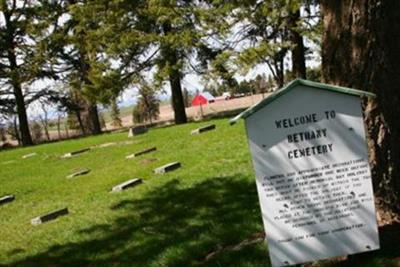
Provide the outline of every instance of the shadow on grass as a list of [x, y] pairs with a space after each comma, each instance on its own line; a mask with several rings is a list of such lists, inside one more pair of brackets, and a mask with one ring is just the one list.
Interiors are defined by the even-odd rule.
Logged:
[[379, 228], [380, 244], [380, 249], [375, 251], [358, 254], [349, 256], [345, 261], [333, 266], [355, 267], [374, 266], [378, 267], [382, 266], [389, 267], [396, 267], [400, 266], [400, 223], [394, 223], [390, 225], [386, 225]]
[[13, 263], [13, 266], [199, 266], [268, 266], [268, 255], [266, 247], [263, 243], [249, 245], [238, 251], [229, 251], [205, 261], [206, 256], [222, 247], [234, 245], [262, 230], [262, 226], [255, 184], [240, 176], [220, 177], [211, 178], [206, 181], [187, 187], [177, 180], [173, 180], [148, 192], [140, 200], [125, 200], [114, 203], [109, 208], [116, 213], [116, 219], [108, 224], [91, 226], [78, 232], [85, 241], [57, 246], [53, 246], [43, 253], [26, 258], [18, 262]]

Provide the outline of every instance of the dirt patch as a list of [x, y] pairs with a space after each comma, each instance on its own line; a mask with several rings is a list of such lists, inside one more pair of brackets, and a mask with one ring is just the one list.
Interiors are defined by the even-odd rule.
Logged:
[[259, 232], [261, 233], [257, 233], [235, 245], [223, 246], [225, 247], [220, 246], [215, 250], [208, 253], [206, 255], [204, 258], [203, 263], [207, 262], [213, 258], [225, 252], [232, 251], [239, 251], [245, 247], [251, 245], [262, 242], [265, 238], [265, 236], [264, 232]]
[[146, 158], [148, 159], [144, 159], [139, 162], [141, 164], [146, 164], [144, 165], [149, 164], [158, 160], [157, 158]]

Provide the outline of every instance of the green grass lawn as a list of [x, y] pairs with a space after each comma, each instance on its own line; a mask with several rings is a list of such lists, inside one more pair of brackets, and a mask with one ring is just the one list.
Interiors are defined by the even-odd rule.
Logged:
[[[13, 150], [0, 153], [0, 195], [15, 194], [16, 201], [0, 206], [0, 266], [207, 266], [269, 266], [267, 246], [262, 241], [236, 249], [227, 249], [263, 231], [253, 172], [243, 124], [228, 126], [228, 120], [213, 120], [218, 129], [192, 137], [189, 131], [210, 122], [193, 123], [150, 130], [147, 134], [128, 139], [127, 133], [109, 134]], [[68, 207], [70, 214], [38, 226], [32, 226], [29, 221], [34, 217], [61, 207]], [[69, 159], [59, 159], [64, 153], [109, 142], [118, 142], [134, 141], [133, 145], [120, 143], [106, 148], [95, 148], [88, 152]], [[114, 185], [135, 177], [143, 178], [144, 183], [120, 193], [109, 193]], [[152, 169], [173, 161], [181, 161], [182, 168], [163, 175], [154, 174]], [[368, 260], [371, 266], [381, 266], [382, 262], [392, 264], [391, 256], [381, 253]], [[125, 159], [126, 155], [155, 145], [158, 151], [130, 160]], [[91, 168], [90, 174], [67, 180], [67, 175], [80, 168]], [[37, 156], [25, 159], [20, 157], [36, 151]], [[216, 251], [220, 251], [206, 261], [206, 257]]]
[[[0, 154], [0, 172], [0, 195], [16, 194], [16, 201], [0, 207], [0, 263], [27, 266], [49, 266], [54, 265], [77, 266], [88, 265], [92, 266], [115, 265], [138, 266], [184, 266], [201, 264], [208, 253], [224, 246], [235, 244], [262, 230], [262, 226], [252, 169], [243, 126], [229, 127], [226, 120], [216, 120], [217, 130], [196, 136], [190, 136], [190, 130], [207, 123], [197, 123], [151, 130], [147, 134], [128, 139], [126, 133], [104, 135], [8, 151]], [[267, 261], [267, 251], [264, 245], [256, 245], [250, 249], [216, 257], [207, 263], [213, 266], [219, 262], [224, 266], [234, 258], [238, 266], [248, 266], [265, 265]], [[69, 215], [39, 226], [31, 226], [30, 219], [46, 212], [66, 206], [71, 210]], [[97, 148], [71, 159], [59, 159], [61, 155], [67, 152], [108, 142], [119, 142], [129, 140], [138, 142], [130, 145], [117, 145], [105, 148]], [[144, 180], [143, 185], [118, 193], [108, 193], [113, 185], [138, 176]], [[172, 161], [180, 161], [183, 167], [164, 175], [154, 175], [152, 169]], [[125, 160], [126, 155], [151, 146], [157, 146], [157, 151], [132, 160]], [[89, 174], [72, 179], [66, 179], [67, 175], [79, 168], [88, 168], [92, 170]], [[34, 152], [39, 153], [36, 157], [21, 159], [22, 155]], [[157, 157], [157, 161], [147, 163], [142, 160]]]

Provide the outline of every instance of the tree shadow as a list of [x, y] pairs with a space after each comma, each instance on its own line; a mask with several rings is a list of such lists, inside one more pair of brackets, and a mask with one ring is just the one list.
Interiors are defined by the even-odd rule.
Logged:
[[13, 263], [12, 266], [188, 266], [239, 266], [244, 265], [259, 266], [268, 264], [268, 257], [266, 246], [262, 243], [250, 245], [239, 251], [231, 251], [207, 261], [204, 260], [209, 253], [222, 247], [235, 245], [258, 232], [263, 231], [255, 183], [244, 177], [238, 175], [229, 177], [214, 177], [188, 187], [176, 179], [149, 191], [139, 200], [124, 200], [114, 203], [109, 208], [119, 215], [110, 224], [96, 225], [78, 231], [78, 235], [84, 235], [85, 241], [76, 243], [68, 243], [64, 245], [54, 245], [44, 252]]
[[[400, 251], [399, 247], [400, 241], [400, 222], [392, 222], [394, 223], [379, 227], [380, 249], [369, 252], [360, 253], [351, 255], [323, 260], [320, 261], [318, 266], [337, 267], [363, 267], [367, 266], [372, 267], [372, 266], [381, 267], [381, 266], [388, 267], [396, 267], [400, 266]], [[312, 264], [306, 264], [306, 266], [315, 266]]]
[[396, 222], [395, 223], [379, 227], [380, 245], [380, 249], [375, 251], [369, 252], [348, 256], [345, 261], [335, 266], [343, 266], [347, 267], [354, 266], [381, 266], [392, 267], [400, 266], [400, 223]]

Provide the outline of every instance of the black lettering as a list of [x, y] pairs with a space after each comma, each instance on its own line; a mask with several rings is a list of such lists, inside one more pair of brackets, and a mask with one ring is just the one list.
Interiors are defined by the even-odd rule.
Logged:
[[284, 119], [283, 121], [283, 125], [285, 128], [289, 128], [288, 127], [287, 119]]
[[316, 114], [315, 113], [313, 114], [312, 115], [313, 122], [317, 122]]

